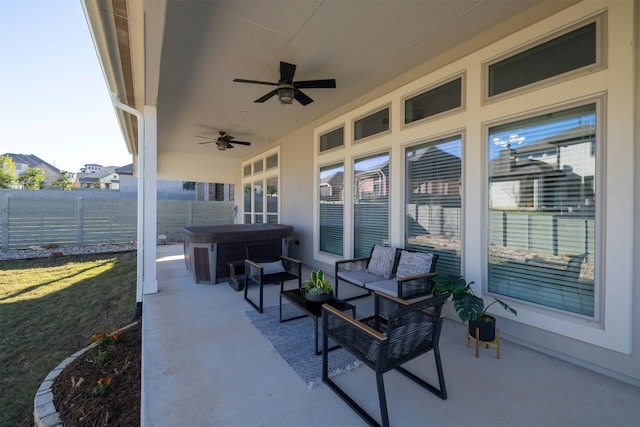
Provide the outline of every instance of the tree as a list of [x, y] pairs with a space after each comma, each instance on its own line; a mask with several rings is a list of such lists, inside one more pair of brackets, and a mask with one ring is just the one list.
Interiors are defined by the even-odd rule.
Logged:
[[0, 188], [11, 188], [16, 183], [17, 177], [15, 170], [15, 164], [13, 160], [10, 156], [0, 156]]
[[18, 182], [22, 185], [24, 189], [37, 190], [43, 189], [45, 184], [46, 179], [44, 174], [44, 170], [40, 168], [29, 168], [23, 173], [18, 177]]
[[53, 188], [58, 188], [63, 191], [69, 191], [72, 189], [72, 185], [73, 183], [69, 174], [67, 171], [61, 171], [61, 173], [57, 180], [52, 183]]

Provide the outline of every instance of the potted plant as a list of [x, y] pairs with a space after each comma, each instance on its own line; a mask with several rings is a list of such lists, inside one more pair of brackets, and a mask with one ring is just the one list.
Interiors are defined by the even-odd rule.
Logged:
[[450, 290], [454, 308], [462, 321], [468, 323], [468, 334], [474, 337], [476, 328], [480, 330], [480, 340], [490, 342], [495, 340], [495, 329], [496, 319], [487, 313], [488, 308], [497, 303], [512, 314], [517, 315], [517, 311], [501, 300], [496, 298], [489, 304], [485, 307], [484, 300], [475, 295], [471, 287], [475, 282], [472, 281], [467, 283], [464, 277], [458, 275], [450, 274], [435, 277], [433, 280], [435, 284], [433, 291], [435, 296]]
[[333, 292], [331, 284], [326, 278], [322, 269], [316, 270], [312, 270], [310, 279], [303, 283], [303, 289], [305, 298], [310, 301], [319, 302], [324, 302], [333, 299]]

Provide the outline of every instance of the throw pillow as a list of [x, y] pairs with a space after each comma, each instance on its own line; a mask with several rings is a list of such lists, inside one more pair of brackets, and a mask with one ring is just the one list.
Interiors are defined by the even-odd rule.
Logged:
[[367, 269], [369, 273], [389, 279], [392, 272], [396, 249], [390, 246], [375, 245]]
[[396, 277], [400, 279], [421, 274], [427, 273], [430, 271], [433, 258], [433, 253], [411, 252], [402, 250], [397, 269]]
[[263, 275], [272, 274], [281, 272], [285, 272], [285, 270], [281, 260], [278, 261], [259, 264], [263, 267]]

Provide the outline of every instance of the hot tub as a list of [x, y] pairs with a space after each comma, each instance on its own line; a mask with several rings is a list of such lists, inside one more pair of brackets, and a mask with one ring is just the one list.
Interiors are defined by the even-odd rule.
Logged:
[[183, 226], [185, 260], [187, 268], [191, 271], [196, 283], [208, 283], [213, 284], [229, 280], [229, 261], [242, 260], [246, 259], [246, 245], [259, 245], [265, 248], [275, 256], [283, 254], [290, 255], [290, 245], [293, 233], [293, 226], [278, 224], [228, 224], [226, 225]]

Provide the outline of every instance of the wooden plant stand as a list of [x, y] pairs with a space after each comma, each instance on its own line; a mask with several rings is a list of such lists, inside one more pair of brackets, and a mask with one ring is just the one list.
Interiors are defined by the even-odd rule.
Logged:
[[479, 356], [479, 348], [483, 343], [488, 349], [489, 346], [496, 347], [496, 358], [500, 360], [500, 331], [498, 327], [496, 330], [496, 336], [494, 341], [481, 341], [479, 338], [479, 329], [476, 328], [475, 333], [475, 337], [471, 336], [467, 331], [467, 347], [470, 347], [470, 341], [472, 338], [475, 339], [475, 355], [477, 359]]

